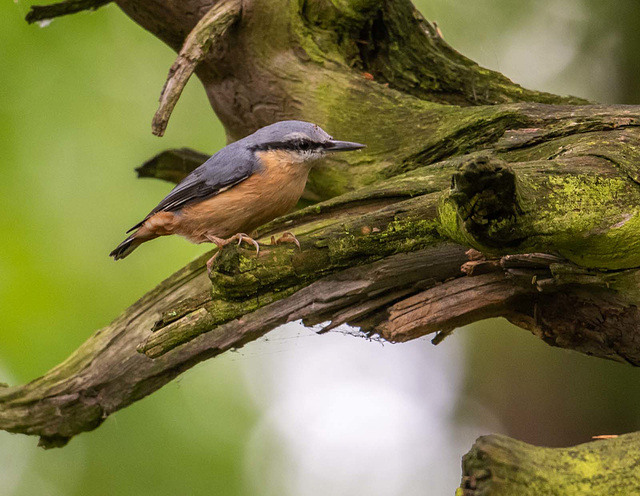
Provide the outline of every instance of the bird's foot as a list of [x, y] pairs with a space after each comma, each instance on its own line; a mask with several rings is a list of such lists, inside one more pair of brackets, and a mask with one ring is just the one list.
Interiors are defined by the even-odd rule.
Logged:
[[245, 233], [239, 233], [229, 238], [225, 239], [210, 235], [206, 238], [211, 242], [216, 245], [218, 249], [216, 252], [206, 263], [207, 271], [210, 277], [212, 270], [214, 261], [219, 254], [221, 249], [226, 245], [234, 241], [238, 241], [237, 245], [240, 246], [244, 242], [253, 245], [256, 249], [256, 257], [259, 253], [260, 249], [259, 243]]
[[276, 245], [284, 243], [294, 243], [301, 251], [301, 247], [300, 243], [294, 234], [286, 230], [277, 240], [273, 235], [271, 238], [271, 244]]
[[260, 249], [258, 242], [249, 236], [243, 233], [239, 233], [228, 239], [230, 240], [237, 239], [238, 241], [237, 247], [238, 246], [240, 246], [242, 242], [249, 243], [247, 244], [252, 244], [256, 249], [256, 257], [259, 253]]

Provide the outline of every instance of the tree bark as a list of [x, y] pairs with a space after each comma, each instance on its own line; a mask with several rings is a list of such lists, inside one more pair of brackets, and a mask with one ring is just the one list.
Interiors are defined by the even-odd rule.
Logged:
[[601, 439], [569, 448], [548, 448], [536, 447], [504, 436], [492, 435], [479, 438], [471, 450], [463, 459], [463, 481], [455, 496], [501, 496], [578, 495], [601, 496], [624, 496], [637, 493], [637, 489], [640, 485], [640, 472], [637, 466], [637, 460], [640, 453], [640, 433], [619, 436], [605, 436]]
[[[246, 0], [242, 2], [195, 0], [116, 0], [121, 9], [135, 21], [183, 55], [169, 76], [160, 109], [164, 126], [192, 69], [204, 85], [210, 102], [232, 141], [279, 119], [301, 119], [316, 122], [337, 137], [367, 143], [366, 151], [329, 161], [312, 172], [305, 195], [307, 206], [258, 229], [263, 242], [279, 232], [294, 231], [303, 250], [280, 246], [265, 246], [258, 257], [240, 248], [227, 246], [218, 258], [210, 281], [203, 270], [205, 255], [160, 284], [48, 374], [24, 386], [0, 389], [0, 429], [40, 436], [43, 447], [62, 446], [75, 434], [96, 428], [110, 414], [151, 393], [194, 364], [252, 340], [287, 321], [301, 319], [308, 324], [330, 321], [329, 329], [345, 322], [360, 327], [363, 333], [398, 342], [436, 332], [436, 343], [458, 326], [501, 315], [551, 344], [634, 365], [640, 364], [639, 301], [640, 254], [639, 107], [589, 105], [583, 100], [526, 90], [497, 73], [482, 68], [453, 50], [407, 0]], [[196, 151], [183, 149], [166, 151], [138, 168], [139, 175], [177, 182], [205, 158]]]

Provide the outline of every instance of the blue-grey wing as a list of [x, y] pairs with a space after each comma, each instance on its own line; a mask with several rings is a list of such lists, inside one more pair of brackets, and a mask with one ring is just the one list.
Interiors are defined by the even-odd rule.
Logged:
[[234, 146], [230, 145], [209, 158], [206, 162], [197, 168], [180, 182], [143, 220], [131, 228], [129, 232], [139, 227], [151, 216], [160, 211], [176, 211], [191, 203], [198, 202], [216, 195], [236, 185], [251, 176], [255, 171], [255, 164], [251, 152], [245, 150], [237, 151]]

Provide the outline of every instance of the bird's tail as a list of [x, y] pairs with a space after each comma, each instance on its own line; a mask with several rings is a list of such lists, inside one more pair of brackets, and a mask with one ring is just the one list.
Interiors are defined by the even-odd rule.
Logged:
[[141, 244], [146, 240], [138, 238], [135, 232], [118, 245], [109, 255], [117, 261], [126, 257], [132, 252]]

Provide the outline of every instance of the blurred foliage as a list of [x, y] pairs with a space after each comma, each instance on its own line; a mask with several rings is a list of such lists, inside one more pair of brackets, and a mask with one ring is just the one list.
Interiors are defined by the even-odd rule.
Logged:
[[585, 0], [584, 6], [588, 14], [587, 28], [580, 47], [580, 52], [572, 67], [589, 65], [590, 61], [589, 54], [596, 52], [603, 58], [612, 59], [613, 71], [608, 78], [610, 84], [608, 94], [602, 99], [616, 103], [636, 104], [640, 103], [640, 84], [638, 80], [638, 69], [640, 65], [640, 3], [633, 0], [615, 0], [608, 2], [603, 2], [596, 0]]
[[[115, 263], [106, 256], [128, 229], [168, 191], [169, 185], [155, 180], [136, 180], [133, 168], [164, 148], [186, 146], [211, 153], [225, 144], [224, 132], [209, 107], [204, 91], [196, 81], [189, 84], [161, 141], [150, 134], [150, 123], [164, 79], [175, 54], [112, 6], [55, 21], [44, 29], [23, 22], [28, 4], [0, 2], [0, 194], [2, 198], [0, 253], [0, 380], [14, 384], [30, 380], [61, 361], [93, 332], [165, 277], [205, 250], [175, 238], [148, 244], [124, 262]], [[65, 449], [46, 452], [35, 448], [35, 439], [0, 434], [0, 493], [17, 495], [252, 494], [244, 481], [244, 448], [258, 414], [245, 392], [241, 366], [231, 356], [209, 361], [152, 396], [111, 417], [100, 429], [75, 439]], [[636, 77], [640, 47], [638, 0], [568, 0], [560, 3], [549, 0], [423, 0], [416, 2], [428, 19], [437, 20], [446, 40], [465, 55], [526, 85], [558, 93], [570, 93], [606, 102], [638, 103], [640, 94]], [[501, 321], [487, 321], [449, 338], [468, 342], [467, 382], [463, 397], [481, 404], [500, 418], [507, 434], [550, 446], [588, 440], [589, 436], [640, 429], [640, 371], [552, 348]], [[477, 412], [460, 408], [461, 423]]]
[[[55, 20], [49, 27], [28, 26], [23, 20], [27, 5], [3, 1], [0, 5], [0, 139], [2, 180], [0, 186], [4, 214], [0, 219], [0, 306], [2, 313], [0, 337], [0, 380], [14, 384], [30, 380], [63, 360], [96, 329], [104, 325], [162, 279], [205, 250], [178, 239], [166, 239], [123, 263], [114, 263], [106, 254], [125, 237], [125, 231], [151, 209], [172, 186], [157, 180], [137, 180], [133, 169], [162, 149], [181, 145], [212, 152], [225, 144], [224, 131], [212, 113], [202, 88], [195, 82], [188, 86], [163, 140], [150, 134], [150, 123], [162, 85], [174, 56], [171, 50], [130, 21], [113, 5], [97, 11]], [[75, 439], [65, 449], [46, 452], [35, 447], [36, 439], [0, 434], [0, 494], [33, 495], [100, 495], [181, 494], [187, 486], [190, 494], [243, 494], [243, 447], [256, 416], [243, 388], [239, 364], [223, 357], [206, 365], [108, 420], [100, 429]], [[15, 454], [23, 453], [28, 461], [28, 469], [14, 493], [7, 493], [25, 460]]]
[[613, 0], [606, 2], [595, 0], [565, 0], [558, 2], [547, 0], [420, 0], [415, 2], [428, 19], [437, 21], [447, 41], [465, 55], [487, 67], [501, 72], [524, 86], [560, 94], [571, 94], [606, 103], [640, 104], [640, 87], [637, 76], [640, 63], [640, 32], [638, 25], [640, 18], [640, 3], [635, 0]]

